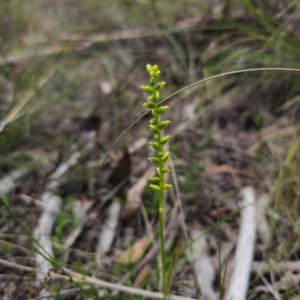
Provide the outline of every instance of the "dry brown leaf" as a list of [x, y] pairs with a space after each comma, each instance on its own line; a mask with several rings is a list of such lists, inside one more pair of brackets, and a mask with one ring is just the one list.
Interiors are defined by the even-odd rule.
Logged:
[[231, 166], [225, 165], [218, 165], [207, 162], [200, 162], [204, 167], [206, 172], [212, 174], [216, 175], [217, 174], [222, 174], [227, 173], [232, 174], [232, 173], [236, 174], [243, 175], [251, 177], [257, 177], [257, 175], [253, 172], [246, 170], [232, 168]]
[[260, 133], [248, 134], [241, 134], [235, 137], [239, 140], [243, 141], [247, 141], [252, 142], [250, 141], [255, 141], [259, 140], [272, 133], [277, 131], [277, 128], [274, 126], [270, 126], [265, 129], [264, 130], [264, 131]]
[[146, 264], [139, 273], [134, 282], [134, 286], [136, 287], [140, 287], [150, 275], [151, 273], [151, 269], [149, 264]]
[[116, 261], [122, 264], [131, 264], [135, 263], [140, 259], [144, 252], [149, 241], [150, 241], [151, 237], [147, 236], [144, 236], [135, 242], [133, 246], [132, 246], [128, 249], [117, 256]]
[[224, 207], [221, 207], [215, 210], [211, 211], [209, 215], [214, 218], [215, 218], [228, 212], [229, 210], [230, 209], [226, 206], [222, 206]]

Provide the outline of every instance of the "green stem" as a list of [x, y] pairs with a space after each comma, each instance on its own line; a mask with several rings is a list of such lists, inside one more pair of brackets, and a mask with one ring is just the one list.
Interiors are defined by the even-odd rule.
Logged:
[[[159, 224], [160, 246], [160, 252], [162, 273], [163, 293], [163, 300], [166, 300], [167, 292], [167, 284], [166, 269], [166, 265], [164, 247], [164, 222], [163, 218], [164, 210], [164, 187], [163, 189], [164, 183], [164, 172], [163, 174], [164, 163], [161, 161], [158, 166], [158, 167], [160, 171], [160, 181], [159, 202]], [[160, 142], [161, 138], [161, 130], [159, 130], [158, 135], [158, 154], [162, 152], [163, 151], [163, 147]], [[155, 120], [156, 118], [156, 124], [160, 123], [159, 122], [159, 115], [156, 115]], [[156, 103], [156, 110], [158, 109], [158, 105]]]
[[164, 243], [164, 229], [163, 214], [164, 210], [163, 205], [163, 190], [159, 192], [159, 224], [160, 244], [160, 252], [162, 267], [162, 272], [163, 288], [163, 292], [164, 298], [162, 299], [166, 300], [167, 291], [166, 272], [165, 260]]

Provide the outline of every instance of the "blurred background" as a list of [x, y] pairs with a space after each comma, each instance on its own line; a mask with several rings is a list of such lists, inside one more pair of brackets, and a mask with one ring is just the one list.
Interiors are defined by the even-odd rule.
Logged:
[[[161, 93], [163, 98], [198, 80], [222, 73], [251, 68], [279, 67], [299, 69], [300, 25], [299, 1], [247, 0], [181, 1], [133, 0], [59, 0], [34, 0], [30, 1], [0, 0], [0, 193], [12, 211], [2, 208], [0, 214], [1, 259], [33, 267], [36, 249], [23, 238], [24, 230], [18, 226], [18, 221], [30, 232], [34, 232], [43, 208], [31, 199], [41, 199], [44, 192], [50, 190], [62, 199], [51, 233], [53, 255], [61, 265], [73, 266], [80, 273], [90, 268], [99, 278], [139, 286], [148, 279], [146, 287], [156, 292], [159, 284], [149, 270], [156, 270], [155, 259], [148, 262], [148, 272], [141, 282], [134, 282], [140, 271], [132, 272], [141, 258], [124, 263], [118, 255], [142, 239], [147, 229], [156, 230], [158, 200], [146, 183], [152, 171], [147, 159], [152, 154], [147, 144], [151, 137], [148, 127], [149, 115], [130, 130], [112, 151], [101, 169], [103, 159], [115, 141], [145, 110], [142, 106], [148, 96], [138, 87], [149, 82], [145, 64], [158, 64], [161, 71], [160, 79], [167, 83]], [[297, 262], [300, 251], [299, 238], [299, 146], [300, 79], [298, 73], [266, 71], [232, 75], [209, 81], [186, 90], [167, 101], [170, 108], [165, 116], [172, 122], [164, 131], [171, 135], [170, 146], [173, 168], [169, 181], [178, 183], [178, 190], [165, 197], [168, 214], [180, 196], [188, 232], [195, 230], [200, 234], [228, 215], [238, 211], [239, 191], [246, 186], [253, 186], [257, 195], [268, 195], [260, 210], [263, 225], [258, 230], [254, 260], [258, 262]], [[252, 271], [248, 294], [249, 299], [295, 299], [299, 294], [300, 266], [278, 272], [268, 270], [264, 276]], [[29, 278], [29, 273], [0, 265], [0, 271], [4, 279], [0, 286], [3, 299], [38, 299], [40, 290]], [[203, 290], [194, 284], [196, 276], [186, 254], [182, 253], [181, 263], [175, 271], [171, 293], [189, 297], [201, 297]], [[59, 296], [59, 291], [65, 283], [48, 283], [45, 289], [57, 292], [53, 299], [145, 299], [145, 297], [84, 289], [79, 289], [78, 295]], [[237, 212], [220, 226], [222, 243], [230, 245], [222, 261], [222, 269], [232, 259], [236, 240], [229, 238], [238, 234], [239, 217]], [[220, 296], [220, 279], [218, 275], [218, 231], [213, 231], [205, 237], [210, 260], [216, 260], [210, 285], [213, 292]], [[177, 230], [184, 225], [174, 222], [168, 232], [169, 250], [171, 254]], [[99, 236], [105, 227], [113, 228], [111, 236], [103, 242]], [[131, 199], [129, 193], [139, 182], [140, 186], [136, 202]], [[115, 220], [109, 224], [110, 210], [118, 202]], [[79, 226], [79, 232], [69, 238]]]

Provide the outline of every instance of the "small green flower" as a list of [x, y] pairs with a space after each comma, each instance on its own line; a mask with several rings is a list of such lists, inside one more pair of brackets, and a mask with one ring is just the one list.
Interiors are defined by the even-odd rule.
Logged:
[[161, 163], [161, 159], [160, 159], [156, 157], [149, 157], [148, 160], [157, 164], [160, 164]]
[[140, 88], [147, 92], [147, 93], [152, 94], [153, 93], [153, 89], [151, 87], [142, 85]]
[[150, 124], [149, 126], [152, 131], [156, 134], [158, 133], [158, 130], [156, 126]]
[[169, 188], [173, 186], [169, 184], [164, 184], [163, 187], [164, 191], [165, 190]]
[[158, 108], [157, 109], [157, 113], [160, 114], [166, 111], [169, 107], [167, 106], [162, 106]]
[[154, 177], [150, 179], [154, 182], [159, 183], [160, 183], [161, 179], [160, 177]]
[[170, 138], [170, 136], [168, 135], [164, 137], [160, 140], [160, 143], [163, 145], [167, 143], [167, 142]]
[[161, 130], [165, 128], [170, 122], [171, 121], [166, 120], [168, 121], [163, 121], [158, 124], [159, 129], [161, 129]]
[[156, 185], [150, 185], [151, 188], [157, 191], [161, 191], [161, 190], [160, 186]]
[[161, 158], [161, 159], [164, 163], [169, 157], [170, 152], [166, 152]]
[[157, 142], [149, 142], [149, 146], [150, 144], [155, 150], [159, 150], [159, 146]]
[[163, 87], [166, 83], [162, 81], [163, 82], [158, 83], [155, 88], [157, 89], [155, 90], [157, 90]]
[[143, 106], [150, 109], [154, 109], [155, 108], [155, 104], [151, 102], [147, 102], [143, 104]]

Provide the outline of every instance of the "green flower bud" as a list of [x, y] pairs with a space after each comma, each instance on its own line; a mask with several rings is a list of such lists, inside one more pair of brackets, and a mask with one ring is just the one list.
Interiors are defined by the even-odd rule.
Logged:
[[160, 135], [156, 134], [154, 135], [154, 139], [159, 140], [159, 136]]
[[147, 102], [143, 104], [143, 108], [144, 107], [151, 109], [154, 109], [155, 108], [155, 104], [154, 104], [151, 102]]
[[151, 119], [150, 122], [151, 125], [156, 125], [156, 120], [155, 119]]
[[150, 64], [148, 64], [147, 63], [146, 68], [149, 74], [152, 70], [152, 68]]
[[172, 185], [168, 184], [164, 184], [163, 186], [163, 190], [164, 190], [168, 189], [172, 187]]
[[155, 86], [155, 89], [158, 90], [163, 87], [166, 83], [163, 81], [159, 83]]
[[167, 106], [162, 106], [157, 109], [157, 113], [160, 114], [166, 111], [169, 107]]
[[157, 134], [159, 131], [156, 126], [152, 125], [149, 125], [150, 129], [155, 133]]
[[159, 71], [158, 65], [154, 65], [153, 67], [152, 65], [152, 71], [156, 72]]
[[156, 105], [155, 104], [151, 102], [147, 102], [149, 106], [150, 109], [155, 109], [156, 107]]
[[160, 99], [160, 95], [158, 91], [157, 91], [155, 95], [155, 98], [153, 98], [154, 103], [155, 102], [159, 102], [161, 98]]
[[157, 103], [158, 102], [157, 99], [156, 95], [153, 95], [147, 99], [153, 102], [153, 103]]
[[160, 183], [161, 179], [158, 177], [154, 177], [150, 179], [152, 180], [151, 181], [158, 183]]
[[159, 158], [163, 157], [165, 154], [164, 152], [159, 152], [158, 155]]
[[170, 135], [168, 135], [164, 137], [160, 140], [160, 142], [162, 145], [166, 144], [169, 139], [170, 139]]
[[150, 185], [151, 188], [157, 191], [160, 191], [160, 187], [157, 185]]
[[165, 120], [167, 121], [163, 121], [158, 124], [159, 129], [161, 129], [161, 130], [165, 128], [170, 122], [169, 120]]
[[169, 173], [170, 171], [171, 170], [167, 168], [163, 168], [162, 171], [162, 173]]
[[162, 161], [164, 162], [168, 159], [170, 152], [169, 151], [165, 153], [161, 158]]
[[159, 148], [159, 146], [157, 142], [149, 142], [149, 146], [150, 145], [156, 150], [160, 149]]
[[147, 159], [150, 161], [158, 164], [162, 161], [158, 158], [156, 157], [151, 157]]
[[142, 85], [140, 88], [150, 94], [154, 93], [153, 92], [153, 89], [152, 88], [148, 86]]

